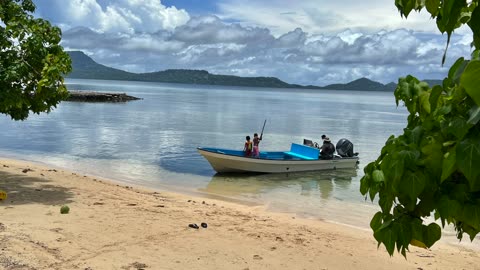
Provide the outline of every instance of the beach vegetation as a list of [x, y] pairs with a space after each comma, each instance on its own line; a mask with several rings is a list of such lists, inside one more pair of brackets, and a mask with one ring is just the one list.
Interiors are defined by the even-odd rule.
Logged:
[[62, 207], [61, 205], [60, 212], [62, 214], [68, 214], [70, 210], [70, 209], [67, 205], [63, 205]]
[[[460, 27], [469, 27], [473, 33], [471, 59], [459, 58], [450, 68], [447, 77], [439, 84], [432, 87], [410, 75], [399, 79], [397, 88], [394, 93], [397, 105], [401, 102], [405, 105], [409, 113], [407, 125], [400, 136], [390, 136], [382, 149], [379, 157], [364, 168], [365, 175], [361, 179], [360, 192], [373, 201], [378, 195], [378, 201], [381, 211], [377, 212], [372, 219], [370, 225], [379, 246], [383, 244], [391, 256], [396, 250], [405, 256], [410, 244], [428, 249], [441, 238], [441, 227], [452, 224], [460, 241], [466, 233], [472, 242], [480, 230], [480, 49], [480, 9], [478, 0], [469, 1], [463, 0], [396, 0], [395, 3], [402, 16], [408, 17], [411, 11], [418, 11], [425, 9], [435, 20], [439, 31], [447, 36], [447, 49], [453, 31]], [[441, 63], [445, 63], [446, 48]]]
[[59, 44], [61, 40], [61, 29], [51, 25], [47, 20], [36, 18], [32, 15], [35, 10], [35, 6], [32, 0], [0, 0], [0, 113], [8, 115], [15, 120], [25, 120], [31, 112], [38, 114], [42, 112], [50, 112], [59, 102], [67, 97], [68, 93], [64, 83], [63, 76], [71, 71], [71, 61], [68, 55]]

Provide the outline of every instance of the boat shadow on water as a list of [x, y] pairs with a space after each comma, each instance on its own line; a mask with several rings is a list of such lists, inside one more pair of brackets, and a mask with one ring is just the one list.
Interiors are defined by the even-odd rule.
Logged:
[[334, 189], [339, 190], [346, 190], [350, 189], [351, 183], [358, 178], [358, 168], [353, 169], [344, 169], [307, 172], [269, 174], [236, 174], [232, 173], [226, 174], [215, 174], [207, 185], [202, 191], [212, 194], [227, 196], [237, 196], [254, 198], [273, 191], [280, 191], [284, 190], [290, 193], [297, 193], [298, 195], [309, 196], [319, 192], [322, 199], [329, 199], [332, 195]]

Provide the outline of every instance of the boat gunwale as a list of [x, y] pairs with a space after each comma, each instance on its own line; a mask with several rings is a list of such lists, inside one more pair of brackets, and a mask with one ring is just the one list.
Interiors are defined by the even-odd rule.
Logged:
[[[202, 147], [197, 147], [197, 150], [219, 155], [228, 156], [239, 158], [242, 158], [246, 160], [263, 160], [268, 161], [289, 162], [316, 162], [320, 161], [325, 162], [337, 161], [346, 160], [359, 160], [359, 156], [349, 157], [343, 157], [331, 159], [316, 159], [312, 160], [296, 159], [273, 159], [258, 157], [249, 157], [231, 154], [228, 154], [224, 152], [220, 152], [216, 151], [208, 150]], [[279, 151], [272, 151], [271, 152], [279, 153], [283, 153], [285, 152]], [[220, 148], [210, 148], [212, 149], [216, 149], [221, 150]], [[228, 150], [230, 149], [226, 149], [224, 150]], [[234, 151], [238, 151], [240, 150], [236, 150]]]

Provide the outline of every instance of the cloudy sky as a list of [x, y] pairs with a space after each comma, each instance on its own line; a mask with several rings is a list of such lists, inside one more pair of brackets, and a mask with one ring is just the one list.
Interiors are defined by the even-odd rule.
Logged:
[[[37, 9], [36, 16], [47, 19], [63, 30], [63, 46], [68, 50], [81, 50], [101, 64], [133, 72], [150, 72], [172, 68], [203, 69], [212, 73], [245, 76], [274, 76], [290, 83], [321, 85], [348, 81], [365, 77], [385, 83], [397, 81], [398, 77], [411, 74], [423, 79], [437, 79], [446, 74], [446, 68], [440, 65], [446, 42], [446, 35], [441, 35], [435, 27], [435, 22], [425, 13], [411, 14], [407, 20], [401, 18], [393, 1], [366, 0], [362, 1], [352, 0], [183, 0], [36, 0]], [[467, 28], [455, 32], [447, 56], [447, 68], [457, 57], [470, 55], [471, 34]]]

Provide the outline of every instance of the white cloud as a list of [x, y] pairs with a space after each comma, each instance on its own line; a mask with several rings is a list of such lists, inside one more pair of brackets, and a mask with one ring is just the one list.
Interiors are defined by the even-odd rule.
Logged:
[[194, 44], [236, 43], [259, 42], [266, 42], [273, 41], [273, 37], [270, 33], [268, 29], [255, 27], [243, 27], [238, 24], [227, 24], [223, 22], [216, 16], [204, 16], [200, 17], [194, 17], [188, 21], [185, 25], [180, 26], [175, 29], [174, 34], [172, 38]]
[[284, 0], [224, 0], [219, 3], [220, 11], [219, 16], [223, 19], [232, 19], [248, 25], [263, 26], [268, 28], [277, 36], [298, 27], [311, 34], [332, 33], [342, 31], [347, 28], [368, 31], [377, 31], [381, 28], [391, 30], [403, 27], [420, 31], [432, 31], [436, 29], [435, 23], [426, 12], [417, 13], [413, 12], [409, 15], [408, 20], [401, 18], [393, 2], [389, 1], [367, 0], [362, 1], [350, 0], [339, 1], [319, 0], [300, 0], [296, 1]]
[[[434, 31], [435, 23], [421, 14], [413, 14], [406, 20], [400, 17], [393, 3], [386, 1], [365, 0], [360, 2], [351, 0], [344, 1], [302, 0], [295, 1], [281, 0], [266, 1], [262, 0], [222, 0], [219, 4], [220, 14], [190, 17], [187, 11], [165, 6], [158, 0], [126, 0], [112, 1], [90, 0], [46, 0], [39, 3], [39, 14], [65, 28], [62, 44], [67, 49], [83, 50], [101, 64], [135, 72], [149, 72], [171, 68], [202, 69], [215, 73], [243, 76], [274, 76], [291, 83], [323, 85], [332, 83], [345, 82], [364, 77], [387, 83], [410, 73], [421, 78], [438, 78], [446, 73], [446, 68], [440, 65], [447, 38]], [[447, 56], [447, 66], [460, 56], [468, 55], [471, 32], [463, 27], [453, 36]]]
[[46, 17], [56, 23], [60, 24], [65, 30], [70, 28], [79, 26], [88, 27], [99, 32], [122, 32], [126, 33], [143, 32], [154, 32], [164, 30], [172, 30], [176, 27], [185, 23], [189, 20], [189, 14], [184, 10], [180, 10], [175, 7], [166, 7], [158, 0], [119, 0], [103, 6], [98, 3], [97, 0], [44, 0], [38, 11], [41, 16]]
[[[274, 76], [291, 83], [322, 85], [353, 80], [363, 76], [386, 83], [408, 74], [414, 74], [421, 78], [436, 78], [447, 71], [439, 65], [445, 43], [442, 36], [401, 29], [391, 31], [383, 30], [370, 34], [349, 30], [333, 35], [323, 35], [311, 36], [300, 29], [289, 32], [275, 39], [268, 31], [224, 23], [212, 17], [192, 19], [188, 27], [178, 27], [173, 32], [166, 31], [150, 34], [134, 34], [100, 33], [84, 28], [78, 28], [65, 32], [63, 46], [94, 52], [93, 57], [103, 64], [138, 72], [148, 72], [171, 68], [204, 69], [222, 74], [229, 74], [241, 76]], [[450, 49], [447, 58], [450, 63], [457, 57], [468, 53], [469, 46], [459, 44]], [[238, 29], [226, 37], [219, 37], [218, 33], [230, 29]], [[198, 30], [199, 34], [195, 39], [183, 38]], [[462, 37], [454, 37], [451, 43], [458, 43]]]

